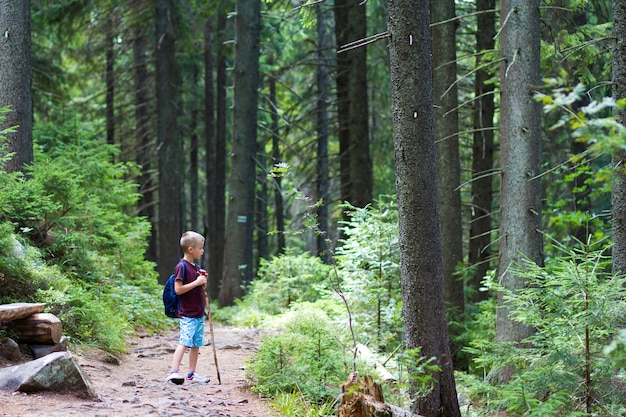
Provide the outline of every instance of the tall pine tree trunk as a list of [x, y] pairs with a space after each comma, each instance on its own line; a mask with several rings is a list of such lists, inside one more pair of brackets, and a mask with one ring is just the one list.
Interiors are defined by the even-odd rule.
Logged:
[[149, 114], [148, 73], [146, 63], [146, 41], [141, 24], [136, 24], [134, 28], [133, 54], [134, 68], [134, 94], [135, 130], [137, 137], [138, 148], [136, 152], [136, 160], [141, 169], [139, 184], [140, 199], [137, 214], [150, 220], [152, 228], [148, 241], [148, 246], [146, 254], [146, 259], [157, 262], [157, 228], [154, 193], [154, 183], [151, 171], [153, 165], [151, 149], [155, 146], [152, 140], [150, 119]]
[[[226, 39], [228, 0], [224, 0], [220, 2], [216, 15], [217, 19], [217, 26], [215, 48], [216, 55], [215, 110], [210, 112], [215, 114], [215, 120], [213, 132], [213, 144], [207, 144], [207, 170], [208, 192], [207, 199], [208, 215], [207, 219], [208, 259], [208, 272], [209, 276], [208, 289], [211, 299], [218, 299], [223, 273], [225, 222], [226, 144], [227, 119], [226, 114], [227, 109], [226, 96], [227, 83], [226, 70], [226, 53], [224, 43]], [[207, 113], [213, 102], [211, 98], [211, 103], [207, 103]], [[207, 101], [210, 95], [207, 89]]]
[[[349, 86], [350, 64], [351, 57], [348, 53], [342, 52], [338, 52], [336, 58], [336, 70], [335, 79], [336, 83], [338, 138], [339, 145], [340, 181], [340, 198], [342, 202], [351, 201], [351, 192], [350, 147]], [[335, 30], [336, 50], [339, 51], [343, 45], [347, 44], [351, 41], [348, 30], [349, 16], [349, 0], [335, 0], [334, 5]], [[344, 220], [349, 220], [345, 215]]]
[[[473, 120], [472, 179], [471, 187], [469, 248], [468, 253], [469, 264], [476, 267], [469, 284], [472, 289], [472, 301], [476, 302], [487, 299], [488, 295], [487, 291], [480, 291], [481, 283], [490, 267], [492, 222], [493, 186], [494, 119], [494, 86], [486, 81], [491, 77], [485, 67], [476, 70], [475, 83], [475, 96], [476, 103], [474, 107]], [[479, 53], [493, 50], [495, 43], [495, 0], [477, 0], [477, 9], [479, 13], [477, 17], [476, 48]], [[486, 65], [481, 56], [477, 66]]]
[[181, 255], [179, 241], [181, 233], [180, 226], [181, 222], [180, 203], [180, 182], [179, 161], [180, 157], [179, 144], [177, 136], [177, 85], [175, 51], [175, 31], [176, 14], [172, 0], [156, 0], [156, 70], [157, 74], [156, 87], [157, 114], [158, 166], [159, 175], [158, 192], [159, 197], [158, 214], [158, 258], [159, 282], [164, 283], [172, 272]]
[[316, 68], [317, 90], [317, 182], [317, 197], [322, 200], [322, 205], [318, 208], [317, 217], [320, 232], [317, 237], [317, 253], [326, 264], [331, 260], [327, 245], [329, 221], [328, 216], [329, 211], [328, 207], [329, 203], [328, 197], [329, 187], [328, 151], [329, 131], [329, 115], [328, 108], [329, 104], [330, 74], [330, 59], [329, 54], [330, 44], [326, 6], [322, 4], [316, 6], [317, 18], [317, 64]]
[[396, 186], [398, 206], [399, 236], [403, 313], [407, 349], [421, 348], [421, 355], [429, 358], [434, 357], [442, 370], [432, 376], [437, 380], [431, 392], [417, 400], [417, 413], [431, 417], [460, 417], [448, 338], [445, 304], [441, 234], [439, 222], [434, 122], [430, 25], [428, 0], [389, 0], [390, 71], [392, 86], [392, 105], [396, 167]]
[[[372, 202], [372, 192], [373, 184], [369, 140], [369, 114], [367, 72], [367, 51], [366, 46], [361, 46], [345, 52], [349, 57], [348, 95], [349, 105], [348, 113], [349, 117], [349, 144], [350, 166], [350, 203], [357, 207], [364, 207]], [[365, 38], [367, 25], [366, 12], [366, 3], [350, 0], [348, 4], [348, 35], [351, 42], [359, 41]]]
[[105, 24], [105, 40], [106, 44], [105, 48], [106, 62], [105, 73], [106, 95], [106, 135], [107, 143], [111, 144], [115, 144], [115, 110], [114, 106], [115, 98], [115, 81], [114, 66], [115, 62], [114, 49], [114, 36], [115, 26], [112, 14], [110, 14], [106, 17]]
[[[274, 192], [276, 231], [277, 241], [276, 254], [280, 254], [284, 253], [286, 247], [285, 230], [285, 211], [282, 190], [282, 183], [281, 176], [274, 177]], [[281, 163], [281, 154], [279, 130], [279, 116], [276, 110], [276, 77], [272, 77], [269, 81], [269, 87], [270, 95], [269, 99], [273, 106], [271, 114], [271, 125], [270, 130], [272, 134], [272, 160], [274, 165]], [[269, 65], [273, 65], [274, 61], [273, 55], [269, 57]]]
[[[541, 169], [541, 106], [533, 97], [535, 90], [541, 86], [540, 59], [540, 17], [538, 0], [510, 1], [501, 1], [500, 80], [501, 84], [500, 113], [501, 151], [500, 234], [499, 282], [508, 290], [516, 291], [524, 287], [526, 281], [512, 269], [521, 262], [524, 257], [539, 265], [543, 265], [543, 250], [541, 229], [541, 200], [542, 190], [540, 177]], [[531, 335], [533, 331], [527, 326], [513, 320], [510, 315], [511, 311], [505, 304], [504, 294], [499, 292], [495, 341], [500, 342], [519, 342]], [[490, 375], [494, 380], [504, 382], [509, 380], [514, 368], [494, 369]]]
[[0, 130], [12, 127], [18, 126], [17, 130], [6, 134], [8, 142], [7, 151], [14, 154], [5, 167], [8, 172], [22, 171], [23, 167], [32, 163], [33, 159], [32, 129], [33, 121], [32, 95], [31, 86], [32, 78], [31, 55], [31, 33], [30, 0], [0, 0], [0, 107], [10, 106], [10, 112], [5, 114], [6, 119], [4, 124], [0, 126]]
[[[198, 131], [199, 119], [198, 100], [195, 94], [191, 94], [189, 99], [190, 113], [190, 145], [189, 154], [190, 158], [189, 187], [189, 200], [190, 210], [189, 229], [196, 231], [200, 231], [199, 226], [199, 167], [199, 138]], [[192, 87], [192, 91], [198, 91], [198, 83], [199, 71], [197, 63], [198, 60], [194, 59], [190, 67], [191, 75], [190, 83]]]
[[[207, 249], [205, 253], [207, 258], [206, 267], [208, 275], [207, 286], [207, 291], [210, 298], [215, 300], [219, 293], [219, 284], [221, 276], [216, 269], [217, 247], [217, 209], [216, 205], [217, 183], [216, 158], [215, 102], [214, 73], [214, 41], [213, 26], [209, 20], [205, 25], [204, 32], [205, 103], [204, 107], [205, 113], [205, 134], [207, 191], [206, 196], [207, 200], [206, 235], [206, 243]], [[221, 253], [218, 258], [221, 259]]]
[[455, 5], [454, 0], [439, 0], [431, 3], [431, 18], [433, 22], [431, 29], [433, 49], [439, 53], [433, 54], [435, 117], [435, 130], [437, 161], [437, 170], [443, 261], [443, 270], [445, 286], [445, 298], [448, 306], [462, 315], [464, 311], [464, 292], [463, 283], [455, 274], [456, 267], [463, 261], [462, 228], [461, 212], [459, 143], [458, 130], [458, 91], [456, 81], [457, 74], [456, 55], [456, 36]]
[[[626, 157], [626, 150], [622, 149], [613, 156], [612, 212], [612, 233], [613, 237], [612, 256], [612, 273], [626, 273]], [[613, 35], [616, 41], [613, 51], [612, 86], [614, 99], [618, 100], [626, 98], [626, 0], [613, 0]], [[615, 112], [619, 123], [626, 124], [626, 109], [621, 109]]]
[[225, 244], [223, 278], [219, 296], [219, 306], [233, 305], [235, 299], [244, 296], [244, 286], [251, 282], [253, 271], [253, 242], [255, 187], [255, 162], [257, 131], [257, 110], [259, 75], [260, 7], [260, 0], [236, 0], [235, 30], [234, 101], [230, 166], [228, 210], [227, 215], [227, 236]]

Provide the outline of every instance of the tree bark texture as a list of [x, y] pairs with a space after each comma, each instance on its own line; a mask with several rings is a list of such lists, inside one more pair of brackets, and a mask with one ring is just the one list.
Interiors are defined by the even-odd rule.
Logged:
[[149, 81], [146, 60], [146, 38], [140, 24], [136, 24], [133, 29], [134, 34], [133, 47], [134, 75], [134, 94], [135, 130], [138, 146], [136, 153], [137, 162], [141, 168], [139, 180], [139, 191], [141, 195], [137, 215], [146, 217], [150, 221], [152, 228], [148, 243], [146, 258], [152, 262], [157, 262], [157, 226], [156, 211], [154, 193], [154, 182], [152, 174], [153, 159], [151, 150], [153, 144], [150, 123], [149, 109], [150, 97], [148, 89], [153, 83]]
[[235, 31], [234, 92], [233, 130], [230, 160], [229, 197], [227, 220], [227, 237], [225, 242], [223, 279], [219, 297], [220, 306], [232, 305], [235, 299], [244, 296], [243, 286], [250, 283], [253, 271], [253, 252], [252, 247], [254, 226], [255, 174], [255, 159], [257, 134], [256, 127], [259, 76], [260, 0], [237, 0], [236, 5]]
[[[364, 207], [372, 202], [372, 192], [373, 184], [369, 140], [369, 114], [367, 72], [367, 46], [360, 46], [345, 52], [349, 57], [348, 95], [349, 105], [348, 113], [349, 117], [349, 144], [350, 166], [350, 203], [357, 207]], [[366, 37], [366, 7], [367, 3], [348, 0], [348, 34], [350, 42], [360, 41]]]
[[[613, 156], [612, 211], [612, 236], [613, 240], [612, 253], [612, 273], [626, 273], [626, 267], [626, 150], [622, 149]], [[626, 98], [626, 0], [613, 0], [613, 35], [615, 39], [615, 45], [613, 51], [612, 83], [613, 97], [617, 100]], [[616, 110], [617, 119], [621, 123], [626, 125], [626, 109]]]
[[[188, 154], [190, 158], [189, 169], [189, 193], [190, 217], [188, 223], [191, 230], [199, 231], [199, 212], [198, 208], [199, 204], [199, 155], [200, 151], [199, 146], [200, 143], [198, 131], [199, 127], [199, 109], [200, 105], [199, 100], [195, 94], [189, 96], [190, 116], [189, 126], [190, 130], [190, 147], [188, 152], [184, 152], [183, 155]], [[191, 72], [189, 81], [194, 91], [200, 90], [199, 81], [199, 68], [196, 60], [194, 60], [189, 67]]]
[[[286, 245], [285, 230], [285, 207], [282, 191], [282, 181], [280, 176], [275, 176], [274, 181], [275, 220], [277, 235], [277, 241], [276, 254], [281, 254], [285, 252]], [[274, 77], [270, 81], [270, 95], [274, 108], [271, 113], [272, 150], [273, 165], [282, 162], [281, 155], [281, 146], [280, 148], [281, 139], [279, 135], [279, 116], [275, 109], [276, 105], [275, 99], [276, 95], [276, 81]]]
[[316, 185], [317, 198], [322, 199], [323, 203], [319, 208], [317, 214], [317, 219], [321, 233], [317, 237], [317, 253], [325, 263], [330, 263], [330, 253], [328, 252], [327, 241], [329, 229], [329, 211], [328, 206], [330, 202], [328, 198], [329, 188], [329, 168], [328, 153], [329, 131], [330, 77], [331, 58], [330, 60], [329, 53], [331, 47], [328, 30], [328, 23], [326, 5], [316, 5], [317, 21], [317, 57], [318, 63], [316, 67], [317, 95], [317, 175]]
[[385, 404], [381, 386], [377, 383], [375, 383], [371, 375], [365, 375], [362, 381], [355, 371], [354, 373], [350, 374], [347, 380], [342, 386], [342, 390], [341, 403], [338, 410], [339, 417], [392, 417], [393, 415], [390, 408]]
[[[516, 291], [525, 285], [524, 279], [513, 272], [512, 268], [525, 257], [539, 265], [543, 264], [541, 225], [541, 105], [532, 97], [541, 84], [540, 63], [540, 17], [538, 0], [511, 1], [506, 0], [501, 3], [500, 55], [502, 59], [500, 67], [501, 93], [500, 103], [501, 163], [499, 281], [507, 290]], [[496, 341], [503, 342], [507, 341], [518, 342], [532, 334], [532, 329], [511, 319], [509, 309], [505, 306], [503, 294], [499, 292], [496, 325]], [[508, 380], [507, 376], [502, 374], [495, 379]]]
[[17, 131], [6, 134], [8, 142], [6, 151], [14, 154], [5, 167], [8, 172], [22, 171], [23, 167], [32, 163], [33, 159], [32, 131], [33, 119], [32, 96], [31, 85], [32, 79], [30, 0], [0, 0], [0, 107], [10, 106], [10, 112], [5, 114], [6, 118], [5, 122], [0, 126], [0, 130], [17, 126]]
[[[350, 55], [339, 51], [336, 58], [336, 72], [335, 77], [336, 85], [337, 107], [338, 139], [339, 143], [340, 181], [340, 198], [342, 202], [351, 200], [350, 142], [349, 93]], [[334, 6], [336, 51], [351, 41], [348, 28], [349, 16], [349, 0], [335, 0]], [[345, 214], [343, 220], [349, 220]]]
[[[472, 176], [470, 210], [470, 230], [468, 256], [469, 264], [476, 267], [469, 285], [473, 288], [472, 302], [487, 300], [488, 292], [479, 290], [482, 281], [490, 267], [492, 222], [493, 186], [494, 120], [494, 86], [486, 82], [491, 78], [486, 68], [476, 70], [475, 85], [475, 92], [476, 102], [474, 107], [473, 118]], [[494, 50], [495, 42], [495, 12], [485, 12], [495, 9], [495, 0], [477, 0], [476, 6], [478, 11], [476, 40], [478, 52]], [[478, 62], [479, 66], [485, 64], [481, 58]]]
[[227, 38], [227, 0], [222, 0], [217, 10], [216, 59], [216, 78], [215, 93], [216, 99], [214, 145], [207, 145], [213, 155], [208, 155], [207, 168], [213, 172], [207, 172], [209, 188], [207, 207], [208, 207], [208, 234], [207, 238], [209, 243], [209, 282], [208, 289], [211, 299], [217, 299], [223, 275], [225, 228], [226, 209], [225, 204], [226, 164], [227, 107], [226, 98], [227, 79], [226, 70], [226, 48], [224, 44]]
[[396, 186], [398, 207], [403, 313], [407, 349], [421, 348], [423, 356], [436, 358], [436, 363], [441, 366], [441, 372], [434, 375], [436, 382], [432, 391], [417, 401], [417, 412], [427, 416], [460, 416], [449, 346], [444, 297], [444, 289], [436, 175], [432, 71], [429, 8], [429, 0], [389, 0], [390, 71], [392, 88], [392, 106], [396, 168]]
[[181, 229], [180, 194], [180, 145], [177, 135], [177, 91], [175, 49], [175, 31], [176, 13], [172, 0], [156, 0], [156, 66], [157, 80], [156, 85], [158, 154], [159, 172], [158, 239], [159, 245], [158, 255], [159, 282], [163, 284], [171, 274], [181, 255], [179, 240], [182, 233]]
[[206, 256], [207, 260], [206, 267], [208, 274], [207, 293], [211, 299], [216, 299], [219, 293], [219, 283], [222, 274], [216, 271], [217, 243], [216, 239], [217, 217], [216, 199], [217, 187], [216, 155], [215, 104], [215, 80], [213, 74], [215, 65], [214, 48], [213, 25], [209, 19], [204, 28], [204, 64], [205, 72], [204, 76], [205, 94], [204, 100], [205, 122], [205, 155], [207, 186], [206, 198], [207, 216], [205, 224], [206, 232]]
[[[565, 0], [561, 0], [553, 4], [553, 8], [542, 11], [542, 21], [560, 22], [556, 25], [550, 25], [550, 31], [566, 31], [570, 34], [580, 33], [590, 22], [589, 18], [590, 6], [586, 3], [572, 10], [567, 7], [569, 3]], [[591, 214], [597, 199], [592, 197], [592, 191], [595, 187], [592, 174], [593, 168], [588, 172], [578, 168], [576, 174], [569, 185], [570, 199], [563, 209], [583, 218]], [[580, 221], [570, 225], [570, 237], [562, 244], [580, 246], [580, 242], [588, 242], [590, 236], [594, 235], [595, 231], [594, 222]], [[575, 135], [571, 135], [569, 153], [581, 159], [576, 164], [580, 167], [590, 167], [594, 159], [588, 142], [582, 141]], [[591, 96], [585, 94], [572, 104], [572, 112], [577, 114], [583, 108], [589, 105], [591, 101]], [[544, 155], [553, 154], [561, 150], [560, 144], [554, 143], [556, 149], [550, 147], [554, 141], [546, 141], [543, 151]], [[570, 62], [566, 61], [562, 64], [566, 65], [564, 69], [567, 73], [575, 74], [580, 63], [577, 59]], [[587, 80], [584, 76], [575, 76], [569, 81], [570, 85], [584, 84]], [[542, 36], [544, 35], [545, 25], [543, 25]], [[546, 163], [545, 157], [543, 163]]]
[[431, 2], [431, 17], [433, 24], [431, 28], [433, 48], [437, 53], [433, 54], [434, 81], [435, 129], [439, 199], [439, 207], [441, 219], [441, 232], [446, 304], [462, 315], [464, 309], [464, 289], [463, 282], [454, 272], [463, 259], [462, 229], [460, 183], [460, 168], [458, 126], [458, 99], [456, 53], [456, 37], [455, 4], [454, 0], [439, 0]]
[[115, 26], [113, 15], [109, 14], [106, 18], [105, 23], [105, 50], [106, 62], [105, 73], [106, 95], [106, 108], [105, 112], [106, 128], [106, 135], [107, 143], [111, 144], [115, 144], [115, 78], [114, 70], [115, 62], [114, 48], [115, 42], [114, 38]]

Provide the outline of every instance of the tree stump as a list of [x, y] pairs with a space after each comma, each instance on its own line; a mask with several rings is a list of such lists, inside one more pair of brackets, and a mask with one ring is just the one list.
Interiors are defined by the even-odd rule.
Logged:
[[341, 404], [339, 408], [339, 417], [392, 417], [393, 413], [384, 400], [380, 384], [375, 383], [370, 375], [365, 375], [362, 382], [356, 371], [349, 376], [347, 380], [342, 386], [342, 394]]

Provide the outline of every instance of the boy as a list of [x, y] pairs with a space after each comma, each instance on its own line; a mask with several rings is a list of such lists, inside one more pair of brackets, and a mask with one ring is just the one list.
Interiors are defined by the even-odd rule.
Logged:
[[[187, 231], [181, 236], [180, 243], [184, 256], [175, 268], [175, 281], [174, 290], [180, 297], [180, 333], [179, 344], [174, 353], [171, 370], [166, 380], [178, 385], [183, 384], [185, 380], [195, 382], [208, 383], [209, 380], [200, 376], [195, 373], [199, 354], [199, 348], [204, 344], [205, 294], [205, 288], [207, 280], [207, 272], [194, 263], [196, 259], [200, 259], [204, 252], [205, 238], [197, 232]], [[184, 354], [189, 347], [189, 368], [188, 373], [185, 378], [178, 372]], [[185, 263], [185, 273], [183, 277], [182, 263]]]

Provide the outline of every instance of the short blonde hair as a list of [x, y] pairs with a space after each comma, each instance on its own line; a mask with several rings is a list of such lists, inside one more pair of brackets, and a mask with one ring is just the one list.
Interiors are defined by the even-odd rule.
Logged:
[[193, 247], [199, 244], [204, 243], [205, 239], [202, 235], [194, 231], [187, 231], [182, 234], [180, 241], [180, 246], [183, 251], [186, 251], [188, 247]]

